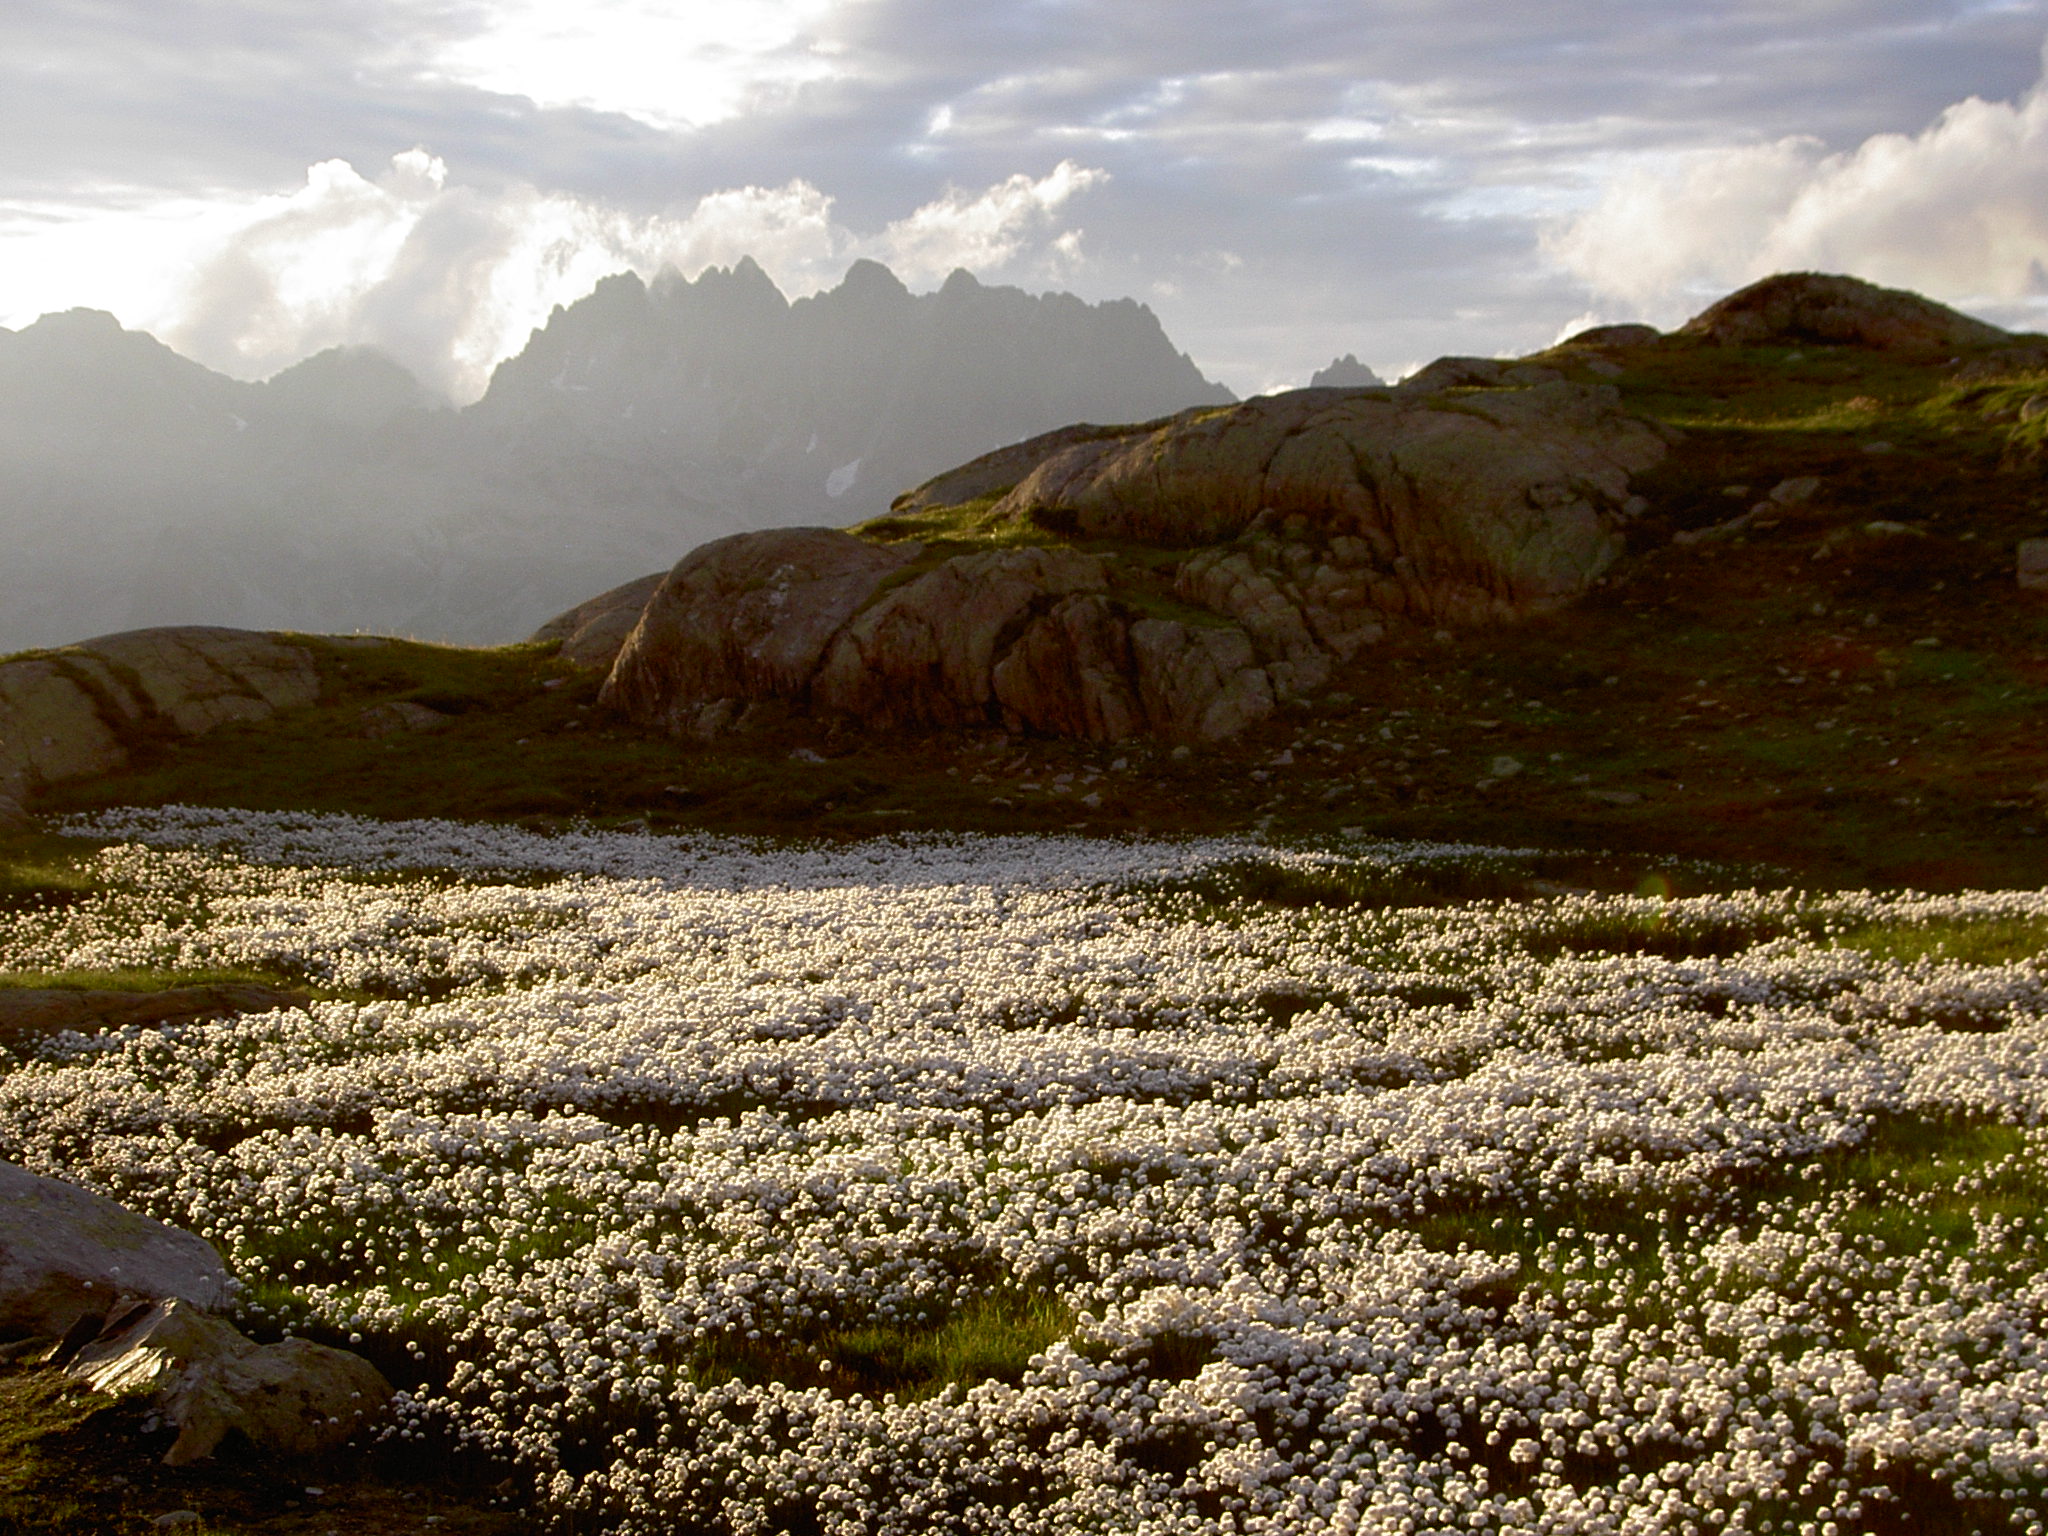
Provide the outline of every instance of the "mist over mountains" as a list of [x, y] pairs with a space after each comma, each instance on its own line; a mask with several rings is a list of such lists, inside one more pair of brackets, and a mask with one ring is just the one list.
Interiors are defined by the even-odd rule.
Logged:
[[536, 331], [523, 352], [499, 365], [483, 398], [459, 411], [438, 402], [401, 366], [374, 351], [331, 349], [258, 384], [223, 377], [98, 311], [70, 310], [0, 336], [0, 651], [57, 644], [132, 626], [185, 623], [340, 632], [360, 629], [474, 643], [509, 641], [596, 591], [669, 564], [704, 540], [749, 528], [860, 521], [929, 476], [1005, 443], [1076, 421], [1125, 422], [1234, 398], [1173, 347], [1149, 308], [984, 285], [960, 270], [933, 294], [914, 295], [882, 265], [858, 261], [837, 288], [791, 302], [751, 260], [686, 278], [614, 276]]

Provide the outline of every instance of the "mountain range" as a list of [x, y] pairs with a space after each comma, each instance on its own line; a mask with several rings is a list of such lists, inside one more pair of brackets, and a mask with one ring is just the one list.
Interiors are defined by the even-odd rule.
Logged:
[[963, 270], [921, 296], [876, 262], [855, 262], [837, 288], [791, 302], [750, 258], [697, 276], [618, 274], [549, 318], [471, 406], [449, 409], [390, 358], [364, 349], [330, 349], [260, 383], [221, 376], [100, 311], [69, 310], [0, 337], [0, 653], [136, 626], [187, 622], [329, 632], [361, 629], [480, 644], [509, 640], [593, 591], [662, 566], [708, 538], [752, 528], [861, 521], [928, 476], [1001, 445], [1075, 421], [1128, 422], [1234, 398], [1174, 347], [1148, 307], [984, 285]]

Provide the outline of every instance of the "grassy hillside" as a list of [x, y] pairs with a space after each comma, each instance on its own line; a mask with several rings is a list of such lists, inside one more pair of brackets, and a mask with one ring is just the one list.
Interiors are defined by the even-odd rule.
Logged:
[[[331, 686], [321, 707], [160, 751], [129, 774], [49, 793], [44, 811], [172, 802], [506, 819], [542, 826], [578, 820], [843, 837], [899, 826], [999, 830], [1363, 832], [1766, 863], [1807, 881], [1951, 886], [2037, 882], [2048, 870], [2048, 753], [2036, 724], [2048, 695], [2048, 600], [2016, 586], [2015, 543], [2048, 532], [2042, 453], [2048, 415], [2022, 416], [2048, 379], [1947, 360], [1918, 365], [1860, 349], [1712, 349], [1671, 343], [1612, 355], [1568, 345], [1534, 360], [1619, 388], [1627, 406], [1682, 432], [1669, 461], [1638, 483], [1651, 508], [1632, 532], [1630, 552], [1591, 598], [1563, 615], [1510, 629], [1456, 633], [1397, 627], [1320, 698], [1223, 747], [1177, 753], [1146, 742], [1104, 746], [972, 732], [868, 738], [843, 723], [774, 716], [710, 746], [672, 741], [607, 718], [594, 707], [598, 682], [532, 647], [322, 646]], [[923, 537], [945, 551], [1046, 536], [993, 520], [988, 500], [874, 525], [873, 537]], [[433, 732], [365, 735], [361, 711], [389, 699], [425, 703], [448, 718]], [[1810, 499], [1726, 528], [1777, 484], [1809, 475], [1821, 482]]]

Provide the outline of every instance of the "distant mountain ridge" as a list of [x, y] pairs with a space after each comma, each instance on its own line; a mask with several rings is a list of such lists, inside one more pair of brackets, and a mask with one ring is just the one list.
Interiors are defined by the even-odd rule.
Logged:
[[936, 292], [915, 295], [879, 263], [855, 262], [837, 288], [791, 302], [751, 259], [689, 279], [669, 268], [649, 283], [622, 273], [552, 315], [469, 408], [447, 409], [392, 359], [365, 349], [332, 349], [258, 384], [227, 379], [97, 311], [70, 310], [0, 337], [0, 652], [137, 626], [178, 622], [329, 631], [367, 629], [478, 643], [509, 640], [594, 590], [673, 562], [685, 549], [727, 532], [800, 523], [850, 523], [883, 512], [894, 495], [969, 457], [1076, 420], [1130, 421], [1233, 398], [1173, 346], [1148, 307], [986, 285], [959, 270]]

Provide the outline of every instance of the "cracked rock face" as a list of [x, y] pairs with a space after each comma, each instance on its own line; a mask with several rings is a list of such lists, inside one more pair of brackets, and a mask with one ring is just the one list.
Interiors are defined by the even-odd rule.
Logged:
[[309, 650], [263, 633], [203, 627], [175, 627], [127, 632], [0, 663], [0, 794], [18, 798], [44, 785], [117, 771], [128, 764], [131, 742], [149, 734], [201, 735], [229, 722], [262, 720], [282, 709], [311, 704], [318, 698], [321, 680]]
[[180, 1430], [163, 1461], [175, 1467], [209, 1456], [230, 1431], [239, 1431], [260, 1451], [293, 1456], [315, 1455], [340, 1445], [390, 1400], [393, 1390], [379, 1371], [359, 1355], [297, 1337], [261, 1346], [224, 1321], [174, 1297], [114, 1315], [103, 1333], [86, 1345], [65, 1366], [66, 1373], [95, 1390], [114, 1395], [151, 1394], [165, 1419]]
[[1456, 359], [1427, 390], [1305, 390], [1123, 430], [1073, 429], [1000, 451], [898, 499], [899, 514], [933, 511], [958, 492], [987, 498], [1004, 474], [1022, 474], [982, 521], [1018, 542], [939, 558], [916, 545], [879, 545], [836, 530], [783, 530], [724, 539], [685, 558], [650, 603], [606, 683], [605, 701], [644, 722], [699, 736], [763, 700], [840, 714], [880, 728], [985, 724], [1106, 741], [1147, 734], [1178, 741], [1220, 740], [1269, 715], [1281, 700], [1312, 695], [1398, 619], [1435, 624], [1505, 623], [1560, 607], [1579, 595], [1620, 555], [1631, 475], [1655, 465], [1668, 449], [1660, 430], [1624, 414], [1613, 391]]

